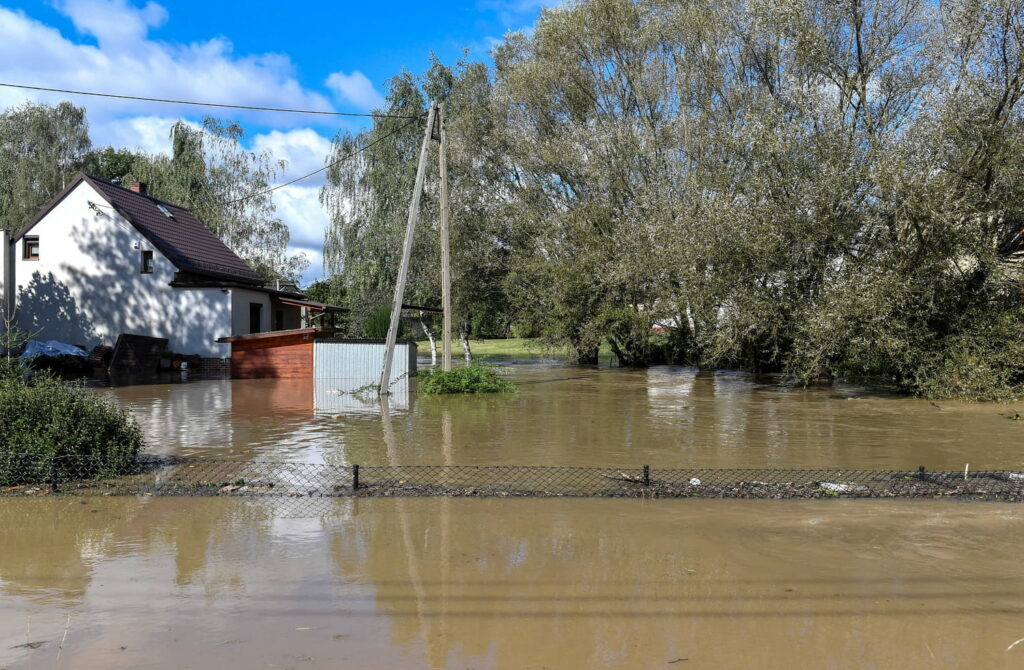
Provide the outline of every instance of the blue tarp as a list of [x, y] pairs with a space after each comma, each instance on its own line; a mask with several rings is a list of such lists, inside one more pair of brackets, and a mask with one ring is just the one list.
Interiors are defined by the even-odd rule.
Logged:
[[34, 340], [30, 340], [26, 345], [25, 350], [19, 358], [24, 359], [30, 359], [42, 355], [55, 357], [61, 355], [68, 355], [86, 357], [89, 355], [87, 351], [78, 347], [53, 340], [42, 342]]

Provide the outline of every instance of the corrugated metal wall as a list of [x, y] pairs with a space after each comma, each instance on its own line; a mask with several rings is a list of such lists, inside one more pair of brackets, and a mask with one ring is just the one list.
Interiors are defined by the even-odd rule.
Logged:
[[[377, 382], [381, 373], [385, 348], [385, 344], [354, 341], [329, 341], [317, 340], [314, 344], [313, 375], [315, 379], [365, 380], [364, 383]], [[416, 368], [416, 351], [414, 343], [398, 343], [392, 365], [391, 378], [392, 383], [405, 377]]]
[[[314, 407], [320, 411], [343, 412], [382, 411], [376, 392], [367, 392], [364, 387], [378, 384], [386, 346], [381, 342], [316, 340], [313, 346], [313, 365]], [[409, 404], [409, 373], [416, 370], [416, 343], [399, 342], [396, 347], [391, 373], [390, 397], [386, 400], [392, 409], [407, 409]]]

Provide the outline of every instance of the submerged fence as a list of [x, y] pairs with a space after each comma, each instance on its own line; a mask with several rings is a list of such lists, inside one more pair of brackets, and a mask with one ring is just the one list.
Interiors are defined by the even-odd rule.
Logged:
[[304, 498], [421, 496], [500, 497], [746, 498], [763, 499], [861, 498], [945, 498], [1024, 502], [1024, 471], [929, 471], [923, 467], [910, 471], [880, 471], [845, 469], [749, 469], [655, 468], [645, 465], [634, 468], [591, 468], [531, 466], [365, 466], [146, 456], [128, 461], [107, 460], [96, 457], [0, 453], [0, 496], [104, 495], [215, 496], [297, 499]]

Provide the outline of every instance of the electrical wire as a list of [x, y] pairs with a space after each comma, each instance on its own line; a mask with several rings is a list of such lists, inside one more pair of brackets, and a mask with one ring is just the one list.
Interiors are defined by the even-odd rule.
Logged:
[[14, 88], [67, 94], [144, 101], [162, 103], [262, 111], [303, 114], [355, 117], [416, 119], [420, 117], [408, 115], [397, 115], [369, 113], [339, 112], [251, 106], [221, 103], [189, 101], [95, 92], [73, 90], [7, 83], [0, 82], [0, 87]]
[[310, 177], [327, 170], [353, 157], [379, 143], [393, 136], [412, 125], [422, 118], [424, 114], [414, 117], [407, 123], [361, 147], [338, 159], [318, 169], [284, 183], [272, 187], [264, 190], [232, 200], [219, 202], [221, 206], [231, 205], [252, 198], [268, 194], [274, 191]]

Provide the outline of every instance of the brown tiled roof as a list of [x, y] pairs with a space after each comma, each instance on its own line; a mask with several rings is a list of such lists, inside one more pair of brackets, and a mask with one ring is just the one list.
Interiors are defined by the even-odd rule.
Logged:
[[[80, 173], [59, 196], [55, 198], [27, 225], [15, 234], [15, 239], [22, 237], [80, 182], [84, 180], [94, 188], [127, 220], [182, 272], [258, 284], [262, 284], [264, 279], [230, 249], [187, 209], [120, 187], [101, 179]], [[159, 208], [160, 204], [170, 212], [174, 218], [167, 217]]]
[[[120, 214], [130, 221], [135, 227], [181, 271], [262, 282], [263, 278], [230, 249], [188, 210], [118, 186], [94, 177], [83, 175], [86, 181], [100, 192]], [[174, 217], [169, 219], [157, 206], [163, 205]]]

